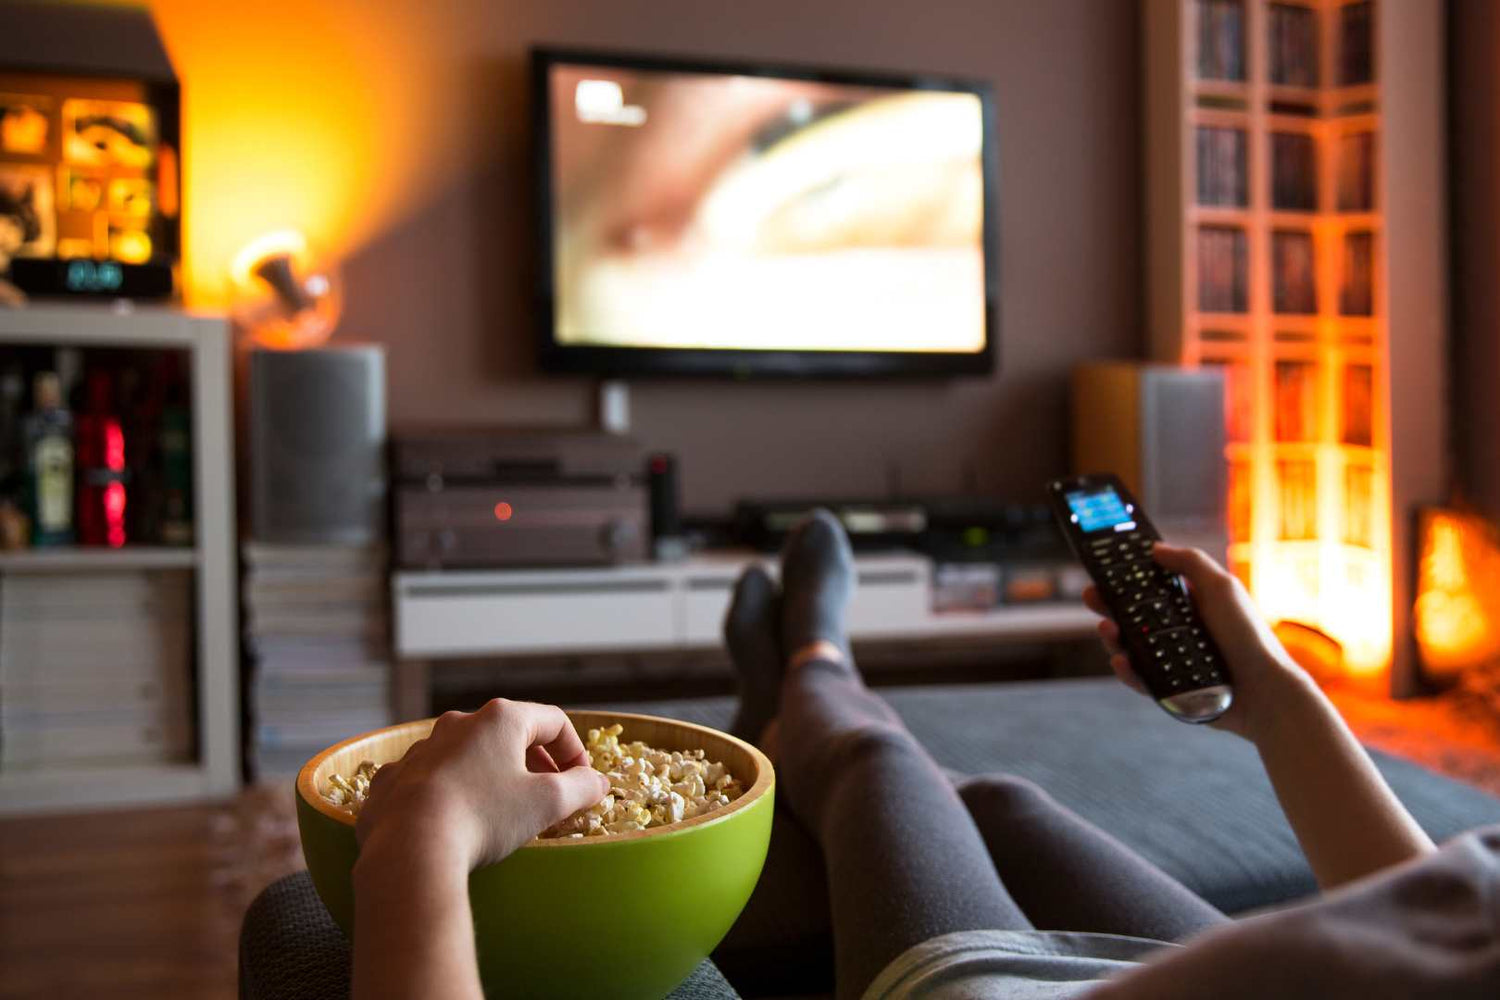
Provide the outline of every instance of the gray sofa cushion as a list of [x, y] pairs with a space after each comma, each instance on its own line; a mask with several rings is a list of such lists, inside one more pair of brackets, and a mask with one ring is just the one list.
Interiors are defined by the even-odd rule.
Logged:
[[[1229, 913], [1286, 901], [1312, 892], [1316, 885], [1251, 746], [1228, 734], [1173, 722], [1155, 705], [1109, 678], [1007, 684], [892, 688], [880, 691], [941, 765], [967, 775], [1006, 772], [1032, 779], [1081, 815], [1115, 835], [1215, 905]], [[1438, 841], [1464, 830], [1500, 821], [1500, 799], [1401, 760], [1375, 752], [1375, 763], [1423, 827]], [[728, 697], [631, 704], [628, 709], [724, 728], [732, 717], [733, 701]]]
[[[351, 951], [348, 943], [318, 897], [306, 870], [282, 878], [264, 889], [247, 910], [241, 929], [239, 952], [239, 996], [244, 1000], [334, 1000], [349, 996]], [[710, 961], [703, 961], [667, 1000], [736, 1000], [739, 996]]]

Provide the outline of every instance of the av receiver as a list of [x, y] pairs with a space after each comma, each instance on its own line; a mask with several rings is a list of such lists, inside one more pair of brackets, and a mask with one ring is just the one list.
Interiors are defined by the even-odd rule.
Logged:
[[413, 569], [498, 568], [609, 564], [645, 560], [651, 544], [644, 453], [634, 441], [614, 435], [583, 431], [441, 430], [400, 433], [393, 438], [394, 548], [398, 565]]

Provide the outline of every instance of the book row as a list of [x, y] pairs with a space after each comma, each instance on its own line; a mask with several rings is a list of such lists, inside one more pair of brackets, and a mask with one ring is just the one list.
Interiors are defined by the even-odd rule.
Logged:
[[[1203, 226], [1197, 232], [1198, 308], [1201, 312], [1242, 313], [1248, 312], [1249, 258], [1248, 242], [1244, 230], [1230, 226]], [[1275, 313], [1285, 315], [1315, 315], [1320, 311], [1317, 263], [1313, 235], [1307, 231], [1279, 230], [1271, 233], [1271, 306]], [[1346, 233], [1342, 241], [1339, 267], [1338, 312], [1345, 317], [1365, 317], [1373, 315], [1375, 302], [1375, 244], [1372, 232]]]
[[[1283, 541], [1310, 541], [1321, 538], [1319, 520], [1319, 482], [1317, 462], [1303, 459], [1285, 459], [1274, 462], [1275, 524], [1276, 539]], [[1343, 521], [1333, 536], [1344, 544], [1366, 548], [1373, 548], [1375, 533], [1375, 478], [1371, 468], [1347, 464], [1333, 487], [1340, 492], [1338, 508]], [[1229, 482], [1229, 529], [1231, 543], [1250, 541], [1253, 535], [1253, 473], [1248, 462], [1231, 463]]]
[[[1322, 367], [1312, 360], [1283, 360], [1275, 363], [1272, 373], [1272, 412], [1270, 432], [1274, 441], [1282, 443], [1313, 443], [1321, 438]], [[1357, 447], [1373, 446], [1374, 418], [1374, 370], [1368, 363], [1344, 364], [1338, 374], [1335, 440], [1340, 444]], [[1223, 369], [1226, 389], [1226, 434], [1229, 441], [1236, 443], [1251, 442], [1255, 437], [1255, 389], [1252, 370], [1248, 364], [1228, 359], [1206, 359], [1204, 364]]]
[[[1275, 3], [1268, 4], [1266, 50], [1270, 82], [1277, 85], [1310, 88], [1321, 85], [1319, 11], [1301, 4]], [[1246, 79], [1246, 12], [1243, 0], [1194, 0], [1190, 9], [1189, 37], [1193, 40], [1197, 77], [1207, 80], [1241, 81]], [[1334, 30], [1336, 83], [1341, 86], [1354, 86], [1372, 82], [1374, 66], [1374, 4], [1368, 0], [1339, 6]]]
[[[1203, 125], [1194, 129], [1196, 203], [1203, 206], [1245, 208], [1250, 204], [1247, 132], [1239, 128]], [[1313, 135], [1297, 132], [1273, 132], [1270, 136], [1270, 206], [1277, 211], [1313, 212], [1319, 209], [1318, 145]], [[1337, 147], [1336, 206], [1340, 212], [1372, 212], [1375, 203], [1374, 134], [1367, 131], [1340, 136]]]

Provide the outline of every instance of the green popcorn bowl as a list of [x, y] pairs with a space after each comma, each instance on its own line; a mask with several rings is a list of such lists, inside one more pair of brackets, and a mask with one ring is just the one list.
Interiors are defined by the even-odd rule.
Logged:
[[[675, 824], [611, 836], [531, 841], [501, 862], [475, 870], [468, 881], [481, 976], [487, 994], [509, 998], [606, 998], [656, 1000], [671, 992], [717, 945], [743, 910], [760, 875], [769, 843], [774, 801], [774, 769], [763, 753], [742, 740], [709, 728], [659, 717], [627, 713], [578, 711], [567, 713], [580, 733], [618, 723], [624, 727], [621, 741], [639, 740], [661, 750], [704, 750], [707, 760], [723, 762], [747, 791], [725, 808]], [[428, 736], [435, 720], [428, 719], [377, 730], [332, 746], [310, 759], [297, 776], [297, 815], [303, 854], [318, 894], [339, 926], [350, 936], [354, 919], [352, 869], [358, 853], [353, 815], [325, 800], [319, 792], [333, 773], [351, 774], [361, 760], [382, 764], [398, 760], [413, 743]]]

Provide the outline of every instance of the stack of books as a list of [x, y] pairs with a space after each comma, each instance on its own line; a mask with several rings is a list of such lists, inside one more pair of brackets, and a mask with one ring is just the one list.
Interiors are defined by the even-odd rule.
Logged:
[[1272, 166], [1272, 192], [1273, 208], [1285, 211], [1315, 211], [1317, 207], [1317, 155], [1315, 140], [1307, 134], [1273, 132], [1271, 136]]
[[1271, 83], [1279, 85], [1311, 88], [1319, 86], [1317, 11], [1313, 8], [1292, 4], [1270, 4], [1268, 42]]
[[1197, 74], [1200, 79], [1239, 81], [1245, 79], [1244, 36], [1244, 8], [1241, 0], [1196, 0], [1191, 11], [1195, 21], [1192, 32], [1197, 41]]
[[1339, 36], [1338, 83], [1344, 87], [1370, 83], [1373, 78], [1374, 63], [1373, 56], [1373, 3], [1368, 2], [1350, 3], [1339, 8]]
[[1197, 237], [1197, 253], [1199, 310], [1205, 312], [1242, 313], [1246, 311], [1248, 299], [1248, 249], [1246, 236], [1243, 230], [1235, 228], [1206, 226], [1199, 229]]
[[1247, 203], [1246, 133], [1242, 130], [1230, 128], [1198, 126], [1195, 135], [1196, 161], [1198, 165], [1196, 181], [1198, 205], [1244, 207]]
[[1273, 276], [1273, 310], [1280, 314], [1312, 314], [1317, 312], [1317, 302], [1314, 267], [1314, 247], [1311, 233], [1299, 231], [1277, 231], [1272, 236]]
[[192, 626], [192, 574], [184, 569], [55, 574], [8, 573], [0, 577], [0, 769], [9, 770], [90, 766], [126, 766], [189, 761], [193, 750], [193, 713], [191, 708]]
[[258, 780], [292, 776], [311, 755], [338, 741], [392, 723], [385, 550], [382, 546], [276, 545], [251, 542], [245, 545], [244, 626], [251, 667], [248, 699], [251, 769]]

